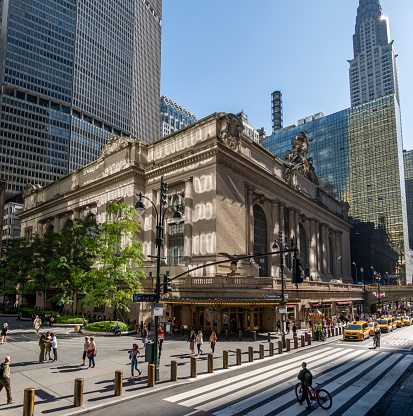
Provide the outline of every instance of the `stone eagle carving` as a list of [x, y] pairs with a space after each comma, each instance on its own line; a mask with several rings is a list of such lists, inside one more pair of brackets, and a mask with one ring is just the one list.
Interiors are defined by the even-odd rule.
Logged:
[[128, 137], [121, 137], [117, 135], [112, 135], [109, 139], [107, 143], [103, 149], [101, 153], [100, 158], [104, 158], [111, 154], [115, 153], [121, 149], [128, 147], [134, 140], [132, 138]]

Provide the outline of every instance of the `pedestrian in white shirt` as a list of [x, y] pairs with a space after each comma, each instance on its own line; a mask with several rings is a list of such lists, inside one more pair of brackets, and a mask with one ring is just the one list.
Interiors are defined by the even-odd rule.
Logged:
[[54, 358], [53, 361], [58, 361], [57, 352], [57, 340], [55, 335], [52, 333], [50, 334], [51, 338], [50, 343], [50, 347], [53, 351]]
[[203, 342], [203, 336], [201, 331], [198, 331], [198, 333], [196, 337], [196, 341], [198, 353], [197, 355], [202, 354], [202, 349], [201, 349]]

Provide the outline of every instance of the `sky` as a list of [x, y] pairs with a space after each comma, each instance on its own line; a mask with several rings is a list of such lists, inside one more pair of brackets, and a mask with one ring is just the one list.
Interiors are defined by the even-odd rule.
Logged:
[[[237, 113], [242, 110], [247, 114], [249, 123], [256, 128], [265, 127], [268, 135], [272, 132], [271, 111], [271, 92], [281, 90], [283, 99], [283, 127], [296, 124], [298, 119], [321, 112], [327, 115], [350, 107], [349, 68], [348, 60], [353, 59], [353, 37], [359, 0], [163, 0], [162, 23], [162, 50], [161, 95], [166, 95], [194, 114], [198, 120], [215, 112]], [[413, 0], [381, 0], [383, 12], [389, 19], [390, 33], [397, 54], [404, 148], [410, 151], [413, 147]]]

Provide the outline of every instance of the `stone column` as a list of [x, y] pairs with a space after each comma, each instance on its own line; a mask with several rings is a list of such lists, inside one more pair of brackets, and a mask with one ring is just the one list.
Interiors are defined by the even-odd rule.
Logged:
[[337, 261], [337, 279], [341, 278], [343, 274], [343, 270], [342, 265], [343, 265], [342, 246], [342, 240], [341, 242], [342, 236], [343, 235], [338, 232], [335, 234], [336, 240], [336, 248], [337, 246], [336, 254], [337, 252], [336, 258], [342, 257]]
[[81, 209], [77, 208], [73, 210], [73, 220], [81, 218], [80, 217], [80, 210]]
[[279, 206], [279, 213], [280, 229], [281, 229], [283, 233], [283, 235], [284, 239], [286, 234], [285, 225], [285, 205], [280, 203]]
[[327, 273], [331, 273], [333, 271], [329, 270], [331, 269], [330, 258], [330, 238], [329, 234], [330, 230], [328, 226], [327, 225], [325, 231], [326, 235], [326, 239], [325, 237], [326, 245], [326, 256], [327, 266], [326, 271]]
[[187, 261], [192, 257], [193, 250], [192, 252], [193, 227], [193, 179], [189, 178], [185, 180], [185, 214], [184, 237], [184, 256]]
[[317, 239], [315, 226], [315, 222], [314, 220], [310, 220], [309, 225], [310, 223], [310, 239], [309, 243], [310, 247], [309, 258], [309, 262], [310, 276], [311, 276], [315, 277], [317, 272], [317, 254], [316, 256], [317, 248]]
[[299, 216], [299, 212], [295, 210], [294, 215], [295, 235], [295, 236], [297, 240], [297, 246], [300, 251], [300, 234], [299, 230], [300, 230], [299, 226], [300, 226]]
[[246, 253], [252, 255], [254, 248], [254, 239], [253, 216], [253, 208], [252, 204], [253, 200], [253, 189], [251, 186], [247, 186], [246, 189], [247, 194], [246, 213], [246, 228], [247, 232], [246, 245]]
[[[271, 205], [272, 211], [272, 220], [273, 226], [272, 235], [271, 246], [270, 250], [272, 250], [272, 243], [273, 241], [278, 239], [278, 232], [280, 229], [279, 206], [278, 202], [273, 201]], [[269, 267], [271, 264], [271, 276], [274, 277], [278, 276], [279, 271], [279, 267], [278, 265], [279, 261], [279, 257], [278, 255], [276, 256], [269, 256]]]
[[60, 218], [57, 216], [55, 216], [53, 220], [54, 220], [53, 223], [54, 231], [55, 233], [59, 233], [60, 231]]
[[[288, 209], [289, 220], [289, 224], [288, 237], [291, 238], [295, 237], [296, 236], [295, 217], [295, 213], [293, 209], [291, 208]], [[288, 242], [289, 244], [289, 241]]]
[[326, 253], [327, 255], [326, 242], [326, 227], [325, 225], [321, 225], [321, 242], [322, 262], [322, 272], [325, 273], [327, 272], [327, 260]]
[[315, 223], [315, 227], [317, 247], [317, 273], [323, 272], [322, 271], [322, 246], [321, 235], [320, 226], [319, 222], [316, 221]]

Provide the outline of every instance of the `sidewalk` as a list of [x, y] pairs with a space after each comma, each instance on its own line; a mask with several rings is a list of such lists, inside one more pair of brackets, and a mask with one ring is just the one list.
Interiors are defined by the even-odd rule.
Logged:
[[[113, 352], [108, 359], [99, 358], [99, 348], [97, 359], [96, 368], [91, 369], [73, 364], [56, 363], [33, 366], [31, 362], [26, 364], [32, 368], [26, 370], [22, 369], [18, 372], [12, 368], [11, 381], [13, 401], [17, 402], [12, 405], [5, 405], [5, 391], [0, 394], [0, 413], [7, 409], [7, 416], [21, 416], [22, 412], [24, 392], [24, 388], [35, 388], [35, 414], [71, 415], [84, 413], [87, 408], [108, 406], [120, 400], [126, 400], [149, 394], [158, 390], [172, 387], [177, 384], [191, 383], [197, 380], [190, 378], [190, 353], [186, 335], [170, 335], [165, 338], [160, 367], [160, 380], [154, 388], [147, 387], [147, 364], [140, 360], [139, 367], [144, 372], [140, 378], [130, 379], [130, 362], [127, 357], [127, 349], [118, 344], [113, 348], [114, 339], [105, 339], [111, 344], [107, 346]], [[259, 333], [254, 343], [251, 335], [239, 342], [238, 338], [223, 339], [223, 334], [218, 340], [214, 357], [214, 365], [216, 373], [227, 372], [241, 367], [235, 365], [237, 347], [242, 350], [242, 365], [254, 365], [248, 362], [248, 347], [253, 347], [255, 364], [267, 360], [276, 360], [278, 355], [278, 342], [281, 338], [273, 332], [271, 341], [274, 343], [275, 357], [269, 357], [269, 347], [267, 333]], [[213, 376], [207, 372], [207, 355], [210, 351], [209, 343], [205, 342], [203, 346], [203, 354], [197, 357], [197, 369], [198, 379]], [[84, 378], [84, 390], [83, 407], [74, 409], [74, 382], [76, 378]], [[114, 397], [114, 377], [117, 370], [123, 370], [123, 397]], [[328, 339], [323, 343], [313, 341], [311, 345], [282, 354], [291, 354], [304, 349], [312, 348], [341, 339], [340, 335]], [[171, 360], [178, 360], [178, 382], [170, 382]], [[223, 350], [229, 351], [229, 370], [223, 370]], [[259, 344], [265, 345], [265, 360], [259, 360]], [[129, 343], [136, 342], [136, 337], [123, 337], [116, 339]], [[103, 338], [97, 340], [97, 345], [101, 344], [104, 349]], [[306, 331], [299, 331], [299, 338]], [[292, 332], [287, 337], [292, 339]]]

